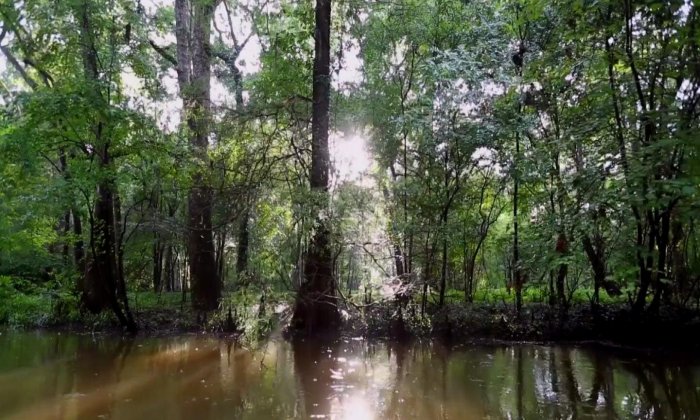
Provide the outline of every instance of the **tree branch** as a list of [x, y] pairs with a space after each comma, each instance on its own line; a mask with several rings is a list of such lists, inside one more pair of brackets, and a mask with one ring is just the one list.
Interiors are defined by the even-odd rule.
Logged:
[[0, 46], [0, 49], [10, 63], [13, 67], [20, 75], [25, 82], [31, 89], [35, 90], [38, 86], [35, 80], [32, 79], [26, 71], [26, 70], [17, 60], [9, 49], [5, 46]]
[[150, 40], [149, 41], [149, 45], [162, 57], [169, 62], [174, 66], [177, 66], [177, 62], [176, 58], [167, 51], [167, 47], [161, 47], [157, 45], [154, 41]]

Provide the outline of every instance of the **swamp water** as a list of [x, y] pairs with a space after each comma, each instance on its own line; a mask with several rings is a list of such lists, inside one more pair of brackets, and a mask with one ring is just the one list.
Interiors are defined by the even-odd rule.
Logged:
[[339, 419], [476, 419], [637, 418], [700, 419], [700, 358], [614, 351], [597, 347], [518, 345], [472, 345], [449, 348], [437, 343], [415, 343], [407, 346], [360, 340], [343, 340], [330, 345], [310, 341], [298, 342], [272, 341], [255, 351], [248, 350], [222, 339], [193, 336], [127, 339], [105, 336], [2, 332], [0, 339], [0, 418], [35, 419], [241, 419], [330, 418]]

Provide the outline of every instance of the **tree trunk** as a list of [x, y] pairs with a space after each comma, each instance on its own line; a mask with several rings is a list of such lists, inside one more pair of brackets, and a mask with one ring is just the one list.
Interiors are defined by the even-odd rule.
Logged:
[[[644, 234], [642, 228], [638, 225], [637, 232], [637, 260], [640, 271], [640, 284], [636, 298], [632, 308], [634, 312], [638, 314], [642, 312], [646, 305], [646, 300], [649, 288], [652, 284], [652, 272], [657, 233], [654, 224], [650, 223], [648, 230], [647, 251], [647, 256], [645, 259], [641, 253], [641, 248], [644, 244]], [[647, 216], [647, 220], [651, 222], [651, 217]]]
[[157, 233], [154, 234], [153, 253], [153, 289], [155, 293], [162, 291], [163, 287], [163, 247], [161, 244]]
[[[405, 253], [402, 249], [399, 230], [393, 215], [390, 214], [391, 222], [391, 233], [392, 251], [396, 275], [401, 283], [400, 291], [397, 296], [397, 301], [399, 306], [403, 306], [407, 302], [410, 297], [407, 290], [408, 284], [408, 279], [406, 274], [411, 272], [408, 269], [408, 264]], [[382, 189], [384, 197], [387, 202], [391, 200], [388, 190], [385, 185]], [[394, 181], [396, 181], [396, 176], [392, 165], [391, 171]], [[404, 241], [404, 250], [405, 246], [406, 241]]]
[[584, 249], [592, 268], [594, 279], [594, 288], [593, 305], [599, 305], [599, 298], [600, 288], [604, 285], [606, 272], [604, 257], [602, 251], [595, 248], [593, 242], [589, 236], [584, 236], [582, 240]]
[[474, 285], [474, 281], [477, 257], [486, 238], [489, 226], [491, 225], [487, 221], [486, 225], [486, 229], [482, 231], [475, 248], [472, 253], [469, 253], [465, 246], [465, 274], [466, 278], [465, 299], [468, 302], [473, 302], [475, 290]]
[[83, 278], [85, 271], [85, 256], [82, 227], [82, 222], [80, 216], [74, 208], [71, 212], [72, 219], [73, 233], [75, 240], [73, 244], [73, 257], [76, 268], [79, 274], [79, 279]]
[[446, 287], [447, 265], [448, 256], [447, 225], [451, 203], [454, 196], [450, 194], [449, 183], [449, 170], [448, 166], [449, 158], [449, 149], [447, 146], [444, 151], [443, 167], [445, 172], [443, 186], [445, 190], [445, 202], [441, 217], [441, 232], [443, 237], [441, 278], [439, 296], [439, 307], [442, 308], [444, 303]]
[[432, 275], [433, 275], [433, 268], [435, 264], [434, 258], [435, 256], [435, 250], [437, 246], [438, 238], [436, 234], [431, 243], [429, 235], [427, 235], [425, 243], [424, 260], [423, 286], [421, 302], [421, 318], [425, 315], [427, 308], [427, 298]]
[[414, 271], [412, 271], [413, 265], [413, 248], [414, 236], [412, 232], [409, 235], [408, 243], [408, 247], [405, 251], [404, 256], [406, 263], [407, 270], [406, 268], [406, 274], [410, 274]]
[[214, 234], [215, 250], [215, 261], [216, 265], [217, 277], [220, 279], [222, 291], [224, 287], [225, 276], [226, 260], [226, 250], [227, 230], [224, 226], [218, 233]]
[[[114, 195], [109, 181], [101, 181], [98, 188], [94, 212], [94, 220], [91, 226], [91, 247], [92, 251], [91, 260], [87, 265], [82, 300], [85, 306], [94, 313], [98, 313], [107, 308], [111, 309], [125, 328], [131, 332], [135, 332], [137, 327], [128, 310], [128, 306], [121, 307], [126, 304], [126, 295], [120, 284], [116, 247], [114, 204]], [[109, 156], [106, 147], [102, 152], [101, 160], [103, 168], [109, 165]]]
[[[562, 313], [566, 312], [567, 308], [567, 303], [565, 287], [565, 282], [568, 271], [568, 264], [562, 260], [559, 265], [556, 281], [557, 302]], [[568, 242], [565, 234], [561, 232], [557, 240], [556, 251], [560, 259], [566, 257], [568, 253]]]
[[[520, 146], [520, 126], [515, 129], [515, 155], [513, 158], [513, 205], [513, 250], [512, 273], [516, 294], [516, 310], [518, 319], [520, 319], [522, 310], [522, 291], [523, 285], [519, 249], [519, 224], [518, 220], [519, 190], [520, 178], [519, 174]], [[515, 62], [516, 69], [516, 75], [521, 79], [523, 74], [524, 54], [524, 41], [521, 36], [520, 43], [519, 62]], [[517, 120], [518, 126], [521, 122], [523, 107], [522, 102], [518, 100], [517, 105]]]
[[[519, 203], [519, 178], [517, 164], [520, 151], [520, 139], [519, 132], [516, 132], [515, 138], [516, 140], [516, 154], [514, 164], [514, 181], [513, 204], [513, 225], [514, 229], [513, 236], [513, 261], [512, 265], [513, 275], [513, 282], [515, 287], [516, 299], [516, 311], [519, 318], [521, 314], [522, 304], [522, 286], [519, 253], [518, 207]], [[520, 104], [517, 108], [520, 114]]]
[[393, 250], [393, 254], [396, 272], [396, 276], [402, 281], [404, 276], [404, 259], [402, 251], [398, 241], [394, 240]]
[[557, 300], [557, 298], [555, 290], [555, 276], [554, 269], [550, 269], [548, 275], [549, 273], [548, 290], [549, 291], [548, 304], [551, 306], [556, 306]]
[[[68, 238], [70, 231], [70, 209], [66, 209], [63, 215], [59, 220], [59, 234], [62, 239], [61, 247], [62, 261], [64, 267], [67, 268], [69, 264], [69, 258], [70, 246]], [[67, 181], [71, 180], [68, 172], [67, 157], [64, 149], [60, 147], [59, 152], [60, 171], [63, 177]]]
[[442, 255], [441, 278], [439, 296], [439, 307], [442, 307], [444, 304], [446, 287], [447, 267], [447, 256], [448, 258], [447, 251], [448, 253], [447, 239], [443, 237], [442, 250]]
[[556, 281], [557, 299], [560, 311], [565, 312], [567, 308], [567, 303], [565, 287], [565, 282], [568, 272], [568, 264], [560, 263], [558, 271]]
[[661, 225], [658, 237], [658, 248], [657, 269], [654, 281], [654, 295], [650, 307], [650, 311], [657, 312], [661, 303], [661, 299], [666, 291], [667, 287], [664, 282], [667, 277], [667, 261], [668, 247], [670, 236], [670, 222], [671, 208], [662, 211], [660, 218]]
[[[330, 232], [328, 223], [319, 213], [315, 222], [314, 236], [311, 242], [304, 269], [305, 282], [299, 290], [293, 320], [293, 327], [308, 332], [331, 331], [337, 327], [340, 321], [337, 305], [335, 280], [333, 276], [332, 256], [330, 246]], [[329, 171], [330, 160], [328, 146], [330, 99], [330, 46], [331, 0], [317, 0], [315, 11], [315, 51], [313, 71], [312, 149], [310, 184], [311, 190], [320, 202], [319, 210], [325, 209], [328, 205]]]
[[164, 246], [164, 254], [162, 258], [163, 264], [161, 270], [164, 275], [160, 289], [165, 291], [170, 292], [174, 291], [174, 280], [175, 276], [173, 251], [171, 245]]
[[465, 236], [463, 244], [462, 272], [463, 277], [463, 281], [464, 301], [469, 304], [470, 300], [470, 292], [469, 294], [470, 286], [469, 281], [470, 281], [468, 272], [470, 271], [468, 266], [469, 262], [469, 251], [467, 243], [466, 234], [465, 232]]
[[200, 167], [193, 176], [193, 184], [188, 197], [187, 246], [193, 307], [198, 310], [213, 310], [217, 308], [221, 292], [221, 285], [216, 268], [215, 251], [212, 229], [212, 192], [205, 179], [204, 168], [209, 168], [208, 147], [210, 108], [210, 81], [211, 77], [210, 60], [210, 28], [214, 5], [214, 0], [199, 0], [191, 3], [186, 0], [176, 0], [175, 4], [178, 75], [180, 94], [183, 100], [183, 109], [190, 137], [190, 143]]
[[127, 323], [128, 328], [135, 331], [136, 325], [129, 307], [126, 285], [124, 267], [124, 231], [122, 223], [126, 224], [126, 219], [122, 222], [121, 203], [120, 196], [115, 186], [113, 193], [113, 202], [115, 245], [116, 249], [117, 269], [116, 285], [117, 291], [117, 299], [121, 309], [123, 310]]
[[238, 237], [238, 249], [236, 263], [236, 271], [239, 281], [244, 277], [248, 269], [248, 262], [249, 258], [248, 254], [249, 246], [249, 211], [246, 209], [243, 213], [239, 226]]
[[[97, 313], [107, 308], [111, 309], [125, 328], [131, 332], [136, 332], [137, 326], [129, 313], [125, 290], [121, 291], [123, 278], [119, 278], [116, 237], [116, 223], [114, 209], [114, 192], [115, 188], [113, 176], [110, 174], [112, 163], [109, 149], [110, 141], [104, 134], [104, 126], [102, 122], [95, 122], [92, 128], [92, 133], [96, 147], [95, 153], [98, 160], [102, 178], [98, 184], [93, 218], [90, 227], [92, 258], [86, 269], [82, 293], [82, 301], [89, 310]], [[101, 106], [106, 102], [102, 95], [98, 66], [98, 60], [90, 14], [90, 2], [85, 2], [80, 6], [79, 15], [81, 30], [82, 55], [85, 77], [95, 95], [92, 99]]]
[[427, 305], [427, 296], [430, 278], [431, 260], [432, 256], [429, 256], [426, 248], [425, 264], [423, 278], [423, 284], [421, 300], [421, 317], [424, 317]]
[[466, 281], [465, 300], [470, 303], [472, 303], [474, 299], [474, 292], [475, 294], [474, 285], [474, 280], [476, 260], [478, 248], [474, 253], [468, 260], [466, 266]]
[[[682, 306], [686, 306], [692, 296], [689, 286], [689, 269], [686, 258], [686, 246], [684, 245], [686, 234], [684, 224], [675, 219], [672, 224], [672, 237], [670, 247], [669, 265], [674, 279], [674, 287], [673, 291], [676, 299]], [[694, 221], [690, 219], [688, 232], [692, 232]]]

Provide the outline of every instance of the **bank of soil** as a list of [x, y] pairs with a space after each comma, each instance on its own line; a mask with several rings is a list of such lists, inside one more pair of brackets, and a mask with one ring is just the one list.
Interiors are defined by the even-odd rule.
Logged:
[[397, 322], [397, 309], [376, 307], [366, 310], [365, 333], [370, 336], [391, 337], [401, 333], [401, 323], [408, 336], [427, 336], [445, 339], [455, 343], [486, 340], [550, 342], [577, 342], [590, 341], [648, 348], [700, 348], [700, 316], [698, 312], [677, 308], [662, 308], [656, 313], [635, 314], [625, 306], [610, 306], [594, 308], [588, 305], [574, 306], [564, 313], [555, 307], [542, 304], [530, 304], [523, 307], [520, 318], [512, 306], [458, 303], [450, 304], [423, 317], [410, 308], [402, 313], [403, 322]]
[[473, 337], [494, 338], [510, 340], [529, 340], [555, 342], [572, 341], [600, 341], [640, 347], [697, 347], [700, 342], [700, 317], [698, 313], [676, 308], [664, 308], [655, 313], [634, 314], [627, 306], [612, 306], [593, 308], [587, 305], [571, 308], [563, 314], [559, 309], [545, 305], [530, 305], [524, 308], [519, 318], [512, 308], [451, 306], [436, 314], [434, 333], [456, 340], [463, 340]]
[[[633, 314], [627, 306], [609, 306], [594, 308], [588, 305], [573, 306], [564, 314], [558, 308], [543, 304], [526, 304], [519, 317], [513, 307], [505, 305], [451, 303], [442, 308], [428, 308], [427, 312], [421, 315], [420, 308], [411, 306], [401, 311], [392, 303], [382, 303], [360, 308], [343, 308], [344, 323], [339, 332], [344, 336], [391, 339], [434, 338], [446, 339], [455, 344], [478, 341], [583, 342], [601, 342], [641, 348], [700, 349], [700, 316], [698, 312], [675, 308], [662, 308], [656, 313]], [[167, 307], [135, 310], [134, 314], [140, 327], [139, 335], [156, 336], [195, 333], [225, 334], [238, 333], [245, 328], [246, 334], [269, 335], [283, 330], [290, 317], [291, 307], [279, 304], [262, 312], [258, 310], [246, 312], [257, 314], [243, 320], [238, 319], [233, 327], [227, 323], [227, 313], [210, 314], [196, 313], [187, 304]], [[108, 313], [98, 317], [85, 316], [80, 322], [56, 323], [47, 329], [74, 332], [95, 332], [122, 333], [121, 327]]]

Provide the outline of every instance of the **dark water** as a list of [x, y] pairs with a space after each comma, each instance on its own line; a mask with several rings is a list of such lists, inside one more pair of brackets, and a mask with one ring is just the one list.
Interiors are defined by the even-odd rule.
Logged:
[[0, 335], [0, 418], [37, 419], [117, 418], [122, 419], [205, 419], [209, 418], [256, 419], [316, 418], [361, 419], [462, 419], [637, 418], [700, 419], [700, 359], [620, 353], [598, 348], [520, 345], [516, 346], [468, 346], [449, 350], [436, 342], [401, 346], [348, 339], [335, 344], [271, 342], [258, 351], [250, 351], [223, 340], [193, 337], [123, 340], [116, 338], [32, 333], [24, 334], [5, 332]]

